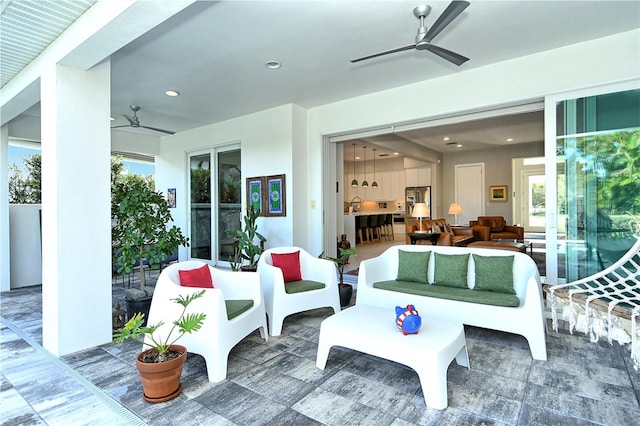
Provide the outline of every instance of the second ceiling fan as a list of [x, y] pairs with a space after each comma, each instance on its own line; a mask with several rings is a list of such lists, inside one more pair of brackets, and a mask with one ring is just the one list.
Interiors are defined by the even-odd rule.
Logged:
[[138, 117], [137, 113], [142, 107], [135, 105], [131, 105], [130, 108], [133, 112], [133, 116], [131, 116], [124, 114], [123, 115], [129, 123], [128, 125], [123, 125], [113, 126], [110, 128], [122, 128], [126, 127], [137, 128], [142, 128], [164, 133], [171, 135], [175, 134], [174, 131], [153, 127], [141, 125]]
[[432, 40], [471, 4], [467, 1], [452, 1], [446, 9], [438, 18], [428, 31], [424, 22], [426, 17], [431, 10], [431, 6], [425, 5], [417, 6], [412, 13], [420, 20], [420, 25], [417, 31], [414, 44], [374, 54], [351, 60], [352, 64], [362, 61], [393, 53], [414, 49], [421, 50], [427, 50], [459, 66], [470, 59], [469, 58], [443, 48], [431, 44]]

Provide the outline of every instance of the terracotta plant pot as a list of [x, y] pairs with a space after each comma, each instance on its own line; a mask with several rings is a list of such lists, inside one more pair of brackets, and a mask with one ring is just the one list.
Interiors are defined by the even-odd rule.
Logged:
[[156, 363], [145, 363], [141, 361], [145, 354], [155, 349], [149, 349], [142, 352], [137, 356], [136, 363], [141, 379], [143, 387], [143, 397], [147, 402], [154, 403], [164, 402], [172, 399], [178, 396], [182, 390], [182, 386], [180, 380], [182, 371], [187, 355], [187, 351], [185, 347], [180, 345], [171, 345], [170, 350], [182, 352], [181, 356], [166, 362]]

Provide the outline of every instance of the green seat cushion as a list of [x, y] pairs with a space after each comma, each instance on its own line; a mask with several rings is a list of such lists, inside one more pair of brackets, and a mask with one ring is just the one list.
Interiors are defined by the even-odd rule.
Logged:
[[254, 304], [253, 300], [249, 299], [250, 300], [225, 300], [228, 321], [249, 310]]
[[484, 291], [476, 291], [466, 288], [461, 288], [431, 285], [426, 285], [414, 282], [393, 280], [375, 282], [372, 287], [380, 289], [401, 292], [409, 294], [473, 303], [509, 307], [519, 307], [520, 301], [517, 296], [503, 293]]
[[285, 284], [285, 293], [290, 294], [299, 293], [309, 291], [321, 289], [325, 287], [325, 284], [320, 282], [308, 280], [301, 280], [297, 281], [292, 281]]
[[427, 274], [430, 251], [415, 251], [417, 252], [398, 250], [399, 262], [397, 276], [397, 280], [406, 281], [418, 282], [426, 284], [428, 283], [428, 276]]
[[451, 255], [436, 253], [434, 253], [435, 257], [434, 276], [434, 285], [459, 288], [468, 289], [467, 278], [467, 274], [469, 254]]
[[484, 291], [490, 291], [516, 295], [513, 279], [513, 268], [514, 256], [484, 256], [472, 254], [475, 265], [475, 290]]

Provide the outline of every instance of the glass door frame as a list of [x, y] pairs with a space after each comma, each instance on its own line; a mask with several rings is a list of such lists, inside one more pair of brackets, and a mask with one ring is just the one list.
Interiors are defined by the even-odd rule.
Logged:
[[569, 100], [632, 90], [640, 88], [640, 78], [626, 81], [613, 83], [568, 91], [545, 96], [544, 103], [544, 127], [545, 143], [544, 147], [545, 157], [545, 178], [546, 226], [545, 230], [546, 246], [546, 284], [558, 284], [558, 209], [557, 186], [557, 167], [556, 144], [557, 137], [556, 130], [557, 126], [556, 113], [556, 107], [558, 103]]
[[[187, 220], [187, 234], [191, 235], [192, 222], [191, 217], [191, 191], [190, 162], [192, 157], [207, 154], [209, 155], [210, 162], [209, 169], [210, 173], [211, 221], [210, 237], [211, 253], [211, 259], [204, 259], [196, 258], [191, 256], [191, 249], [187, 250], [188, 255], [187, 259], [193, 259], [215, 264], [224, 267], [230, 267], [230, 262], [217, 259], [219, 252], [218, 228], [219, 212], [219, 191], [218, 166], [218, 154], [227, 151], [241, 150], [241, 143], [237, 142], [236, 143], [228, 144], [190, 151], [186, 151], [185, 165], [188, 200], [186, 220]], [[242, 181], [240, 184], [242, 198]], [[244, 204], [241, 197], [240, 204]]]

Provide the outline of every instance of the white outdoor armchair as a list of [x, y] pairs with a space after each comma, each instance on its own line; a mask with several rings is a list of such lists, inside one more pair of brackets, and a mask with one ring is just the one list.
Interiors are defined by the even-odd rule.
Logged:
[[[299, 247], [280, 247], [266, 250], [261, 256], [258, 263], [258, 272], [260, 276], [265, 302], [266, 311], [269, 321], [269, 331], [272, 336], [280, 336], [285, 317], [292, 314], [322, 307], [332, 307], [335, 313], [340, 312], [340, 305], [338, 284], [336, 268], [333, 262], [313, 256]], [[293, 293], [286, 293], [283, 274], [280, 268], [273, 266], [271, 253], [291, 253], [300, 250], [300, 267], [303, 281], [313, 281], [324, 284], [323, 288]]]
[[[260, 275], [256, 272], [235, 272], [222, 270], [209, 266], [214, 288], [180, 287], [179, 270], [189, 270], [201, 267], [206, 263], [199, 261], [185, 261], [169, 265], [163, 270], [158, 279], [152, 301], [148, 321], [148, 325], [155, 325], [163, 320], [164, 324], [158, 331], [160, 337], [164, 333], [168, 333], [173, 323], [179, 316], [183, 307], [171, 300], [180, 295], [184, 296], [204, 290], [204, 296], [193, 301], [188, 308], [188, 313], [205, 313], [206, 317], [201, 329], [196, 332], [182, 336], [177, 343], [185, 346], [189, 352], [199, 354], [205, 358], [209, 382], [219, 382], [226, 379], [228, 355], [233, 347], [256, 329], [260, 329], [260, 336], [266, 340], [268, 338], [264, 303], [260, 286]], [[226, 302], [231, 300], [249, 300], [253, 302], [252, 306], [247, 310], [228, 320]]]

